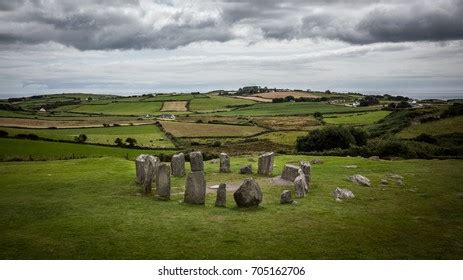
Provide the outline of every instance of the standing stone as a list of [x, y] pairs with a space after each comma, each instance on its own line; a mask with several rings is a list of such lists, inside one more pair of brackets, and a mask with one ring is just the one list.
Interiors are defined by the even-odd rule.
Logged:
[[226, 184], [222, 183], [218, 186], [217, 193], [215, 205], [217, 207], [226, 207]]
[[310, 162], [304, 161], [300, 161], [300, 167], [306, 178], [306, 181], [309, 182], [310, 182], [311, 170], [311, 166]]
[[225, 173], [231, 172], [230, 171], [230, 157], [225, 153], [221, 153], [220, 156], [220, 172]]
[[185, 157], [183, 153], [178, 153], [180, 154], [173, 155], [171, 161], [171, 165], [172, 175], [181, 177], [185, 176]]
[[168, 164], [164, 163], [161, 163], [158, 168], [158, 170], [156, 178], [156, 196], [162, 199], [168, 200], [170, 199], [171, 181], [170, 176], [171, 172], [171, 168]]
[[155, 179], [155, 174], [156, 170], [155, 161], [149, 160], [148, 161], [148, 157], [143, 166], [145, 177], [144, 175], [144, 180], [142, 184], [143, 185], [142, 192], [146, 195], [151, 193], [152, 191], [152, 184], [154, 177]]
[[298, 173], [299, 167], [291, 164], [285, 164], [283, 170], [281, 177], [282, 179], [293, 182], [299, 175]]
[[294, 181], [296, 197], [304, 197], [307, 192], [308, 194], [308, 187], [304, 174], [300, 174]]
[[266, 152], [259, 156], [258, 163], [258, 174], [268, 176], [266, 175], [271, 175], [273, 171], [274, 153], [272, 152]]
[[137, 157], [135, 160], [136, 178], [136, 183], [141, 184], [143, 184], [145, 176], [145, 169], [144, 164], [145, 166], [145, 160], [148, 155], [144, 154], [142, 154], [138, 156]]
[[147, 155], [145, 159], [145, 176], [148, 176], [148, 172], [151, 172], [150, 177], [151, 178], [150, 180], [155, 182], [158, 171], [158, 169], [161, 163], [162, 163], [159, 158], [151, 155]]
[[194, 171], [189, 173], [187, 177], [184, 198], [184, 203], [195, 204], [205, 204], [206, 186], [205, 175], [203, 171]]
[[245, 166], [240, 168], [240, 174], [252, 174], [252, 166], [253, 165], [249, 164]]
[[234, 194], [234, 199], [238, 207], [255, 207], [259, 205], [262, 201], [263, 195], [261, 190], [257, 182], [253, 179], [245, 179], [243, 183], [239, 188]]
[[291, 192], [288, 190], [284, 190], [281, 194], [280, 200], [280, 204], [285, 204], [292, 203], [293, 201], [291, 196]]
[[204, 166], [202, 153], [198, 151], [199, 152], [192, 152], [188, 155], [190, 155], [190, 161], [191, 171], [202, 171], [204, 170]]

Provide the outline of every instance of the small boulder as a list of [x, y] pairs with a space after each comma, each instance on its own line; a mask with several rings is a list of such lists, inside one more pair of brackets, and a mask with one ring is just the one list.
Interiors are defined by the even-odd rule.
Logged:
[[293, 201], [291, 196], [291, 192], [289, 190], [285, 190], [281, 193], [280, 200], [280, 204], [285, 204], [292, 203]]
[[252, 174], [252, 166], [253, 165], [249, 164], [245, 166], [240, 168], [240, 174]]
[[310, 163], [315, 164], [322, 164], [325, 162], [323, 160], [319, 159], [314, 159], [310, 161]]
[[380, 159], [379, 156], [371, 156], [367, 159], [372, 160], [379, 160]]
[[282, 173], [281, 178], [292, 182], [299, 176], [298, 169], [299, 171], [299, 167], [291, 164], [285, 164]]
[[238, 207], [255, 207], [259, 205], [262, 201], [263, 195], [260, 187], [254, 179], [245, 179], [243, 183], [239, 188], [234, 194], [234, 199]]
[[371, 183], [369, 179], [366, 177], [359, 174], [355, 174], [357, 175], [350, 176], [349, 179], [352, 182], [362, 185], [366, 186], [371, 187]]
[[345, 168], [351, 169], [355, 169], [359, 167], [356, 165], [346, 165]]
[[347, 199], [351, 199], [355, 197], [353, 193], [350, 190], [337, 187], [334, 192], [333, 194], [336, 200], [337, 201], [341, 201]]

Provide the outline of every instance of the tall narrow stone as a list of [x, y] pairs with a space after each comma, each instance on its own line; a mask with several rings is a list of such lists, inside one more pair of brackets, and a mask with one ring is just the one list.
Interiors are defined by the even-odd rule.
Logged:
[[165, 163], [161, 163], [158, 168], [158, 170], [156, 178], [156, 196], [162, 199], [168, 200], [170, 199], [171, 181], [170, 177], [171, 171], [171, 169], [169, 165]]
[[187, 177], [184, 198], [184, 203], [195, 204], [205, 204], [206, 186], [205, 176], [203, 171], [194, 171], [189, 173]]
[[144, 154], [142, 154], [138, 156], [137, 157], [135, 160], [136, 178], [136, 183], [141, 184], [143, 184], [145, 176], [145, 160], [148, 155]]
[[220, 172], [225, 173], [231, 172], [230, 171], [230, 157], [225, 153], [221, 153], [220, 156]]
[[178, 176], [180, 177], [185, 176], [185, 157], [183, 153], [178, 153], [180, 154], [173, 155], [171, 161], [171, 165], [172, 175], [174, 176]]
[[217, 188], [217, 193], [215, 205], [217, 207], [225, 207], [226, 205], [226, 184], [222, 183], [219, 186], [218, 190]]
[[272, 152], [267, 152], [260, 155], [258, 161], [258, 174], [268, 176], [266, 175], [271, 175], [273, 171], [274, 153]]
[[311, 171], [311, 166], [310, 162], [306, 161], [300, 161], [300, 167], [306, 178], [307, 183], [311, 182], [310, 181]]
[[189, 154], [190, 158], [190, 161], [191, 171], [202, 171], [204, 170], [204, 166], [202, 153], [198, 151], [199, 152], [192, 152]]
[[291, 164], [285, 164], [283, 170], [281, 177], [282, 179], [293, 182], [299, 174], [298, 173], [299, 167]]
[[296, 197], [304, 197], [307, 192], [308, 194], [308, 187], [304, 174], [301, 174], [294, 180], [295, 190]]

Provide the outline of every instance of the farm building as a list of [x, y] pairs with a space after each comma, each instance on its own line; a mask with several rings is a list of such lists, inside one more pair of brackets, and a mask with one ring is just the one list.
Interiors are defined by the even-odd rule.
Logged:
[[176, 119], [175, 115], [171, 114], [162, 114], [158, 117], [161, 119], [171, 120], [175, 120]]

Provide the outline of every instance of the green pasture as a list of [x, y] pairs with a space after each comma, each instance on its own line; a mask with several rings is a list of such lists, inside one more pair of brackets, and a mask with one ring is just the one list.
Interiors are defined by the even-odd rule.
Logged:
[[266, 140], [279, 144], [281, 144], [291, 146], [295, 146], [297, 138], [303, 136], [305, 136], [310, 132], [306, 131], [274, 131], [276, 132], [271, 132], [263, 134], [258, 136], [257, 139]]
[[[160, 201], [151, 196], [141, 196], [134, 181], [135, 171], [133, 162], [120, 158], [107, 158], [35, 162], [0, 162], [0, 259], [404, 259], [461, 259], [463, 252], [462, 230], [463, 226], [463, 174], [455, 171], [463, 169], [463, 160], [425, 160], [373, 161], [361, 158], [322, 157], [324, 165], [313, 165], [311, 188], [308, 197], [296, 199], [297, 204], [279, 205], [280, 193], [285, 189], [293, 189], [292, 182], [285, 186], [272, 186], [268, 178], [254, 175], [263, 190], [263, 202], [259, 208], [245, 210], [235, 208], [231, 191], [227, 194], [227, 208], [214, 208], [215, 193], [207, 194], [205, 207], [181, 204], [185, 178], [172, 178], [171, 201]], [[218, 163], [205, 162], [207, 185], [223, 182], [237, 184], [250, 175], [239, 175], [238, 170], [242, 165], [251, 163], [255, 171], [257, 156], [232, 158], [232, 173], [218, 173]], [[288, 155], [275, 157], [274, 175], [280, 173], [284, 163], [312, 159], [312, 157]], [[356, 197], [350, 201], [336, 202], [331, 194], [337, 186], [351, 189]], [[405, 177], [402, 188], [391, 181], [387, 187], [379, 187], [380, 180], [386, 178], [386, 173], [397, 173]], [[346, 180], [347, 176], [358, 173], [370, 177], [373, 187], [363, 187]], [[347, 169], [345, 165], [357, 165], [358, 169]]]
[[74, 141], [75, 137], [81, 134], [86, 134], [88, 138], [86, 142], [99, 144], [114, 145], [115, 138], [120, 138], [124, 140], [129, 137], [137, 139], [137, 146], [155, 148], [175, 148], [171, 141], [167, 138], [158, 126], [152, 125], [139, 125], [137, 126], [102, 127], [94, 128], [81, 128], [59, 129], [25, 129], [5, 127], [0, 127], [0, 129], [8, 132], [10, 136], [15, 136], [19, 134], [34, 134], [40, 137], [55, 140], [59, 140]]
[[364, 125], [373, 124], [377, 122], [385, 117], [391, 113], [388, 111], [375, 111], [371, 112], [365, 112], [350, 114], [332, 114], [324, 116], [324, 120], [327, 124], [344, 125]]
[[456, 132], [463, 132], [463, 116], [458, 116], [456, 117], [452, 117], [430, 122], [422, 123], [414, 123], [404, 129], [398, 133], [398, 136], [404, 138], [412, 138], [424, 133], [425, 134], [433, 135], [448, 134]]
[[162, 106], [162, 102], [115, 102], [113, 103], [97, 105], [83, 105], [79, 107], [72, 110], [74, 112], [93, 114], [119, 115], [137, 115], [154, 114], [159, 113]]
[[51, 160], [60, 159], [81, 158], [113, 157], [126, 158], [133, 159], [141, 153], [158, 155], [163, 154], [167, 155], [174, 154], [176, 150], [153, 150], [131, 149], [83, 144], [63, 143], [57, 142], [39, 141], [5, 138], [0, 138], [0, 161], [23, 160]]
[[259, 103], [248, 107], [236, 109], [236, 110], [225, 112], [213, 113], [214, 115], [233, 116], [271, 116], [294, 115], [305, 115], [312, 114], [316, 112], [325, 113], [338, 113], [351, 112], [372, 111], [376, 108], [356, 108], [339, 105], [334, 105], [318, 102], [285, 102], [283, 103]]
[[196, 98], [190, 101], [190, 111], [202, 112], [219, 111], [230, 110], [234, 106], [248, 105], [252, 105], [257, 103], [256, 101], [236, 98], [231, 97], [219, 96], [215, 96], [211, 95], [207, 98]]

